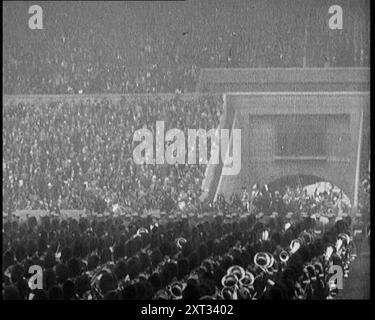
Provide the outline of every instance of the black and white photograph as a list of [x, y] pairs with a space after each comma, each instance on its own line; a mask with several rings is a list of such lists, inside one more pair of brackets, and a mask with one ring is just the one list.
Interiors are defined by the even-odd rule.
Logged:
[[[2, 207], [2, 300], [137, 300], [134, 305], [136, 317], [174, 318], [182, 315], [221, 315], [239, 319], [236, 300], [276, 300], [370, 300], [370, 143], [370, 0], [187, 0], [183, 1], [3, 1], [3, 8]], [[156, 307], [160, 300], [169, 300], [163, 307]]]

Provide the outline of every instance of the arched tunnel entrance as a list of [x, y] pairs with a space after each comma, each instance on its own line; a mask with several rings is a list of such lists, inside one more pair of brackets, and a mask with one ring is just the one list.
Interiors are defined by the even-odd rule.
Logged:
[[[235, 192], [239, 193], [244, 186], [272, 184], [295, 184], [299, 183], [305, 186], [319, 182], [327, 181], [338, 187], [350, 200], [354, 210], [358, 205], [364, 110], [369, 108], [369, 92], [353, 92], [352, 89], [328, 92], [328, 88], [332, 81], [332, 74], [311, 79], [311, 84], [320, 83], [322, 79], [327, 79], [327, 84], [323, 87], [324, 91], [317, 91], [315, 86], [297, 90], [294, 84], [287, 90], [280, 91], [271, 85], [270, 91], [229, 92], [224, 95], [224, 111], [219, 128], [241, 129], [241, 168], [238, 174], [224, 175], [222, 165], [207, 166], [206, 176], [202, 188], [209, 199], [214, 199], [219, 193], [228, 198]], [[294, 75], [288, 76], [288, 80], [299, 82], [303, 77], [304, 70], [300, 70]], [[338, 76], [337, 83], [344, 80], [345, 76]]]
[[295, 189], [300, 188], [307, 192], [308, 195], [312, 196], [315, 194], [317, 195], [327, 193], [332, 193], [332, 196], [341, 198], [346, 205], [350, 208], [352, 204], [351, 200], [345, 192], [345, 189], [326, 179], [318, 176], [310, 175], [297, 174], [295, 175], [290, 175], [281, 177], [267, 183], [268, 188], [271, 192], [275, 192], [277, 189], [282, 195], [288, 187]]

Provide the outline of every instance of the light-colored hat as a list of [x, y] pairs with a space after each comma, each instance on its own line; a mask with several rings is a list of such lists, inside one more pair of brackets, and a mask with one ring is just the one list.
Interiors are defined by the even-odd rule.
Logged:
[[321, 216], [319, 220], [322, 224], [328, 224], [329, 223], [329, 219], [327, 217]]
[[264, 216], [264, 214], [265, 213], [261, 212], [257, 214], [256, 217], [256, 218], [260, 218]]
[[272, 211], [271, 217], [275, 218], [279, 215], [278, 212], [274, 211], [273, 213]]
[[288, 212], [286, 216], [287, 219], [293, 218], [291, 217], [295, 214], [292, 212]]

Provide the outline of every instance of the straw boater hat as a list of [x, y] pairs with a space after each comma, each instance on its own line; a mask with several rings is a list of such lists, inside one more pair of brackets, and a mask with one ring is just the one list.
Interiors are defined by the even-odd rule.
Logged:
[[263, 214], [265, 213], [261, 212], [257, 214], [256, 217], [257, 218], [259, 219], [263, 217], [265, 215]]
[[335, 222], [342, 220], [342, 216], [338, 216], [335, 218]]
[[329, 223], [329, 219], [327, 217], [321, 216], [319, 220], [322, 224], [328, 224]]
[[293, 212], [288, 212], [286, 216], [287, 219], [291, 219], [294, 214]]
[[274, 218], [275, 218], [279, 215], [278, 212], [274, 211], [273, 213], [272, 211], [271, 217]]

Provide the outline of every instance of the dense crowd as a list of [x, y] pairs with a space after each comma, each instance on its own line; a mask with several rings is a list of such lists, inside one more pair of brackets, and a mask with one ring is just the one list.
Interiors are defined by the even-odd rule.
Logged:
[[[331, 188], [324, 192], [308, 194], [306, 189], [287, 187], [285, 192], [255, 185], [251, 190], [243, 189], [241, 194], [235, 194], [227, 201], [220, 195], [214, 203], [199, 202], [200, 187], [204, 166], [158, 166], [138, 167], [132, 161], [132, 132], [143, 125], [154, 129], [155, 121], [162, 119], [171, 127], [190, 128], [216, 128], [220, 114], [221, 99], [215, 96], [183, 100], [179, 95], [164, 99], [147, 98], [147, 104], [140, 98], [123, 97], [119, 102], [104, 98], [77, 102], [64, 100], [53, 103], [10, 104], [4, 109], [3, 208], [10, 213], [17, 209], [45, 209], [50, 214], [38, 220], [35, 216], [4, 221], [3, 238], [3, 298], [8, 299], [197, 299], [266, 299], [325, 298], [331, 295], [330, 287], [327, 283], [329, 262], [321, 260], [326, 246], [334, 246], [338, 234], [342, 231], [350, 233], [350, 219], [347, 215], [349, 209], [343, 201], [342, 194]], [[315, 288], [303, 286], [304, 268], [313, 266], [324, 275]], [[41, 266], [43, 271], [43, 289], [33, 289], [29, 268], [33, 265]], [[299, 239], [301, 249], [291, 255], [290, 266], [282, 256], [282, 252], [292, 253], [290, 245], [293, 239]], [[86, 209], [86, 213], [79, 217], [60, 215], [62, 209]], [[264, 263], [270, 255], [274, 257], [274, 265], [265, 267]], [[344, 263], [348, 263], [348, 257], [332, 255]], [[369, 193], [369, 186], [364, 182], [364, 189]], [[357, 222], [357, 228], [364, 228], [363, 224]], [[340, 216], [337, 226], [330, 229]]]
[[[148, 128], [155, 134], [155, 121], [164, 121], [166, 126], [165, 131], [171, 128], [179, 128], [185, 132], [192, 128], [209, 130], [217, 127], [222, 109], [221, 96], [212, 96], [184, 98], [178, 95], [173, 96], [137, 97], [124, 96], [118, 100], [103, 97], [68, 101], [64, 98], [55, 101], [18, 103], [8, 102], [3, 112], [3, 212], [10, 213], [19, 210], [42, 210], [57, 211], [71, 209], [85, 210], [102, 213], [116, 205], [142, 213], [146, 210], [163, 210], [169, 212], [176, 209], [195, 209], [200, 207], [201, 186], [206, 166], [202, 164], [192, 165], [187, 164], [173, 165], [136, 165], [133, 158], [133, 151], [138, 142], [133, 142], [133, 134], [137, 129]], [[266, 214], [276, 211], [284, 214], [292, 210], [304, 210], [310, 213], [328, 210], [336, 214], [347, 212], [347, 204], [342, 193], [331, 186], [329, 192], [308, 194], [306, 189], [299, 188], [287, 190], [282, 198], [279, 192], [267, 189], [262, 191], [266, 196], [257, 205]], [[250, 200], [250, 190], [243, 190], [242, 194], [232, 196], [231, 203], [235, 206]], [[369, 196], [368, 183], [364, 183], [365, 187], [361, 203], [369, 208]]]
[[[8, 299], [48, 299], [52, 300], [91, 299], [232, 299], [236, 300], [263, 299], [324, 299], [332, 297], [338, 291], [334, 283], [329, 283], [331, 264], [341, 265], [347, 277], [349, 263], [352, 258], [352, 248], [351, 217], [345, 213], [341, 215], [316, 213], [310, 214], [297, 210], [283, 214], [276, 212], [265, 214], [255, 204], [266, 195], [252, 195], [253, 210], [243, 203], [234, 208], [224, 204], [222, 199], [196, 211], [174, 215], [155, 211], [140, 217], [122, 210], [106, 215], [83, 215], [79, 217], [62, 217], [56, 214], [43, 216], [39, 221], [36, 217], [16, 218], [3, 224], [3, 298]], [[42, 267], [43, 280], [39, 287], [29, 268], [34, 265]]]
[[[195, 97], [180, 94], [196, 90], [200, 68], [211, 67], [237, 68], [369, 66], [369, 25], [365, 2], [357, 6], [345, 0], [345, 28], [341, 31], [327, 30], [327, 7], [318, 1], [313, 8], [295, 0], [282, 3], [274, 0], [249, 2], [244, 0], [229, 4], [187, 1], [182, 3], [102, 3], [43, 3], [44, 30], [29, 30], [18, 14], [27, 12], [21, 2], [4, 5], [3, 78], [4, 94], [77, 94], [72, 100], [68, 96], [15, 103], [9, 96], [3, 109], [3, 299], [61, 300], [86, 299], [327, 299], [335, 293], [335, 286], [329, 283], [330, 264], [342, 265], [347, 276], [353, 244], [359, 249], [361, 235], [367, 235], [366, 224], [358, 214], [353, 221], [342, 194], [332, 189], [311, 194], [301, 187], [287, 187], [284, 191], [256, 185], [226, 199], [221, 195], [213, 202], [201, 201], [201, 186], [206, 167], [202, 165], [135, 165], [133, 134], [137, 129], [148, 128], [155, 135], [155, 121], [164, 121], [166, 129], [216, 129], [218, 125], [223, 106], [222, 98], [216, 95]], [[369, 179], [362, 184], [360, 212], [369, 214]], [[43, 275], [42, 288], [35, 288], [30, 266], [41, 266]], [[106, 93], [155, 93], [170, 92], [166, 95], [82, 96], [78, 94]], [[21, 210], [41, 210], [49, 213], [42, 217], [12, 215]], [[63, 210], [80, 210], [80, 216], [63, 216]]]
[[97, 93], [121, 93], [190, 92], [195, 90], [201, 68], [215, 67], [228, 68], [287, 67], [318, 67], [369, 66], [369, 18], [366, 1], [340, 1], [345, 15], [343, 30], [329, 30], [328, 25], [328, 4], [324, 1], [305, 6], [304, 2], [293, 0], [285, 2], [269, 0], [265, 1], [242, 1], [213, 3], [188, 1], [184, 3], [130, 3], [92, 4], [83, 2], [54, 4], [44, 3], [44, 30], [29, 30], [25, 21], [26, 4], [16, 3], [4, 4], [3, 75], [4, 93], [10, 94]]
[[155, 121], [165, 121], [165, 131], [171, 128], [179, 128], [186, 133], [186, 129], [213, 129], [218, 126], [222, 105], [220, 97], [214, 96], [198, 98], [182, 99], [179, 95], [165, 98], [155, 97], [124, 97], [119, 101], [103, 98], [74, 102], [63, 99], [57, 102], [8, 104], [3, 110], [3, 212], [26, 209], [42, 209], [47, 210], [104, 208], [113, 204], [130, 207], [135, 210], [156, 209], [171, 210], [175, 202], [188, 206], [197, 206], [197, 200], [200, 195], [201, 183], [204, 173], [205, 165], [136, 165], [133, 160], [133, 149], [139, 142], [133, 142], [133, 134], [139, 128], [149, 128], [155, 134]]
[[[8, 104], [4, 110], [3, 199], [4, 212], [10, 213], [20, 209], [45, 209], [49, 214], [39, 220], [35, 217], [13, 218], [3, 222], [3, 296], [7, 299], [180, 299], [277, 299], [323, 299], [332, 295], [328, 281], [329, 260], [348, 265], [349, 255], [332, 255], [332, 259], [324, 260], [326, 247], [334, 251], [338, 235], [342, 233], [351, 234], [351, 223], [342, 194], [331, 188], [324, 192], [311, 194], [301, 187], [272, 190], [267, 186], [244, 189], [242, 194], [234, 194], [227, 202], [220, 194], [214, 203], [201, 202], [199, 198], [204, 166], [135, 166], [132, 160], [132, 132], [143, 126], [154, 129], [156, 120], [165, 120], [168, 128], [216, 128], [221, 111], [221, 98], [215, 96], [187, 99], [176, 95], [164, 98], [123, 97], [118, 101], [102, 97], [74, 102], [65, 98], [56, 102]], [[43, 271], [43, 289], [31, 289], [29, 268], [33, 265], [41, 266]], [[316, 273], [323, 274], [321, 281], [308, 288], [303, 286], [306, 269], [313, 267]], [[81, 217], [61, 216], [62, 209], [87, 209]], [[354, 236], [367, 234], [363, 222], [357, 221]], [[350, 252], [350, 238], [344, 236], [346, 253]], [[297, 239], [301, 248], [295, 253], [291, 241]], [[369, 184], [365, 181], [362, 188], [369, 195]], [[291, 260], [287, 264], [282, 252], [290, 254]]]

